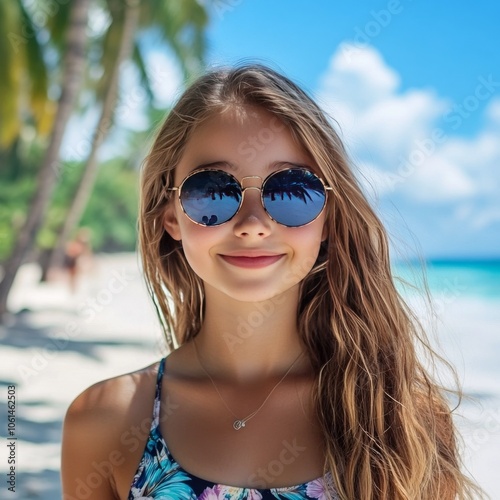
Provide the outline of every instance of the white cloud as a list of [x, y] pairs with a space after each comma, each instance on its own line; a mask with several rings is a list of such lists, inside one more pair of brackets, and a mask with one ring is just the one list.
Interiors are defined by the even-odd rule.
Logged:
[[331, 59], [329, 67], [320, 84], [319, 98], [322, 102], [323, 106], [339, 123], [343, 131], [354, 141], [357, 135], [353, 134], [363, 114], [372, 104], [380, 101], [393, 94], [399, 85], [399, 78], [396, 72], [384, 64], [378, 52], [368, 47], [361, 52], [356, 49], [357, 58], [347, 57], [344, 50], [349, 46], [344, 45], [342, 49], [335, 53]]
[[379, 52], [371, 47], [351, 47], [345, 43], [332, 57], [328, 70], [320, 84], [319, 98], [329, 114], [337, 120], [344, 136], [358, 154], [368, 151], [371, 158], [375, 157], [389, 168], [394, 165], [398, 156], [406, 153], [415, 139], [423, 137], [433, 122], [445, 109], [446, 101], [437, 98], [434, 93], [428, 90], [414, 89], [399, 94], [400, 76], [384, 62]]
[[400, 78], [396, 71], [387, 66], [378, 51], [370, 47], [362, 49], [356, 49], [355, 57], [347, 57], [343, 49], [334, 54], [331, 60], [329, 69], [322, 82], [322, 86], [332, 92], [333, 96], [341, 98], [345, 102], [356, 108], [384, 98], [395, 92], [400, 83]]
[[486, 115], [490, 122], [494, 124], [500, 125], [500, 98], [496, 98], [492, 99], [487, 107], [486, 111]]
[[472, 226], [477, 229], [481, 229], [496, 223], [500, 223], [500, 208], [490, 208], [492, 209], [487, 209], [478, 214], [473, 220]]
[[413, 90], [401, 95], [393, 95], [372, 104], [362, 115], [356, 133], [363, 137], [367, 148], [378, 152], [378, 156], [390, 166], [396, 161], [398, 155], [402, 155], [410, 149], [414, 140], [425, 136], [430, 124], [438, 117], [445, 105], [428, 92]]
[[[453, 204], [470, 207], [455, 211], [453, 216], [472, 227], [483, 227], [498, 220], [500, 209], [500, 97], [491, 97], [484, 113], [484, 125], [474, 137], [459, 136], [441, 128], [441, 119], [450, 106], [449, 99], [437, 95], [432, 89], [416, 89], [400, 90], [400, 75], [385, 63], [379, 52], [370, 46], [358, 47], [343, 45], [332, 57], [328, 70], [320, 82], [319, 98], [328, 113], [339, 122], [343, 137], [370, 186], [381, 197], [392, 193], [401, 194], [405, 200], [432, 205]], [[476, 89], [472, 83], [471, 94]]]
[[411, 181], [402, 185], [402, 190], [416, 200], [423, 202], [446, 202], [458, 200], [472, 196], [477, 192], [477, 187], [472, 177], [465, 172], [447, 158], [441, 155], [432, 156], [416, 169]]
[[395, 179], [387, 171], [383, 171], [376, 166], [375, 164], [368, 161], [364, 161], [357, 164], [358, 178], [366, 194], [371, 198], [377, 199], [382, 196], [389, 193], [393, 190]]

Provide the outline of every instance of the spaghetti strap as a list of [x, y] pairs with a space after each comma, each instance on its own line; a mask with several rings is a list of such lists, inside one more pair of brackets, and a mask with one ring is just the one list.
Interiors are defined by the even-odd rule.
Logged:
[[150, 431], [154, 430], [158, 427], [159, 423], [161, 404], [161, 394], [162, 382], [165, 365], [166, 358], [162, 358], [159, 364], [158, 372], [157, 376], [155, 397], [153, 407], [153, 419], [151, 425]]
[[223, 498], [227, 500], [274, 500], [278, 499], [311, 500], [319, 500], [326, 497], [324, 493], [327, 484], [332, 485], [332, 500], [339, 500], [330, 473], [308, 482], [286, 487], [269, 489], [246, 488], [215, 483], [190, 473], [181, 466], [177, 462], [170, 452], [159, 427], [162, 380], [167, 358], [163, 358], [159, 363], [153, 412], [153, 419], [150, 432], [146, 446], [130, 488], [128, 500], [152, 499], [193, 500], [207, 500], [211, 498]]

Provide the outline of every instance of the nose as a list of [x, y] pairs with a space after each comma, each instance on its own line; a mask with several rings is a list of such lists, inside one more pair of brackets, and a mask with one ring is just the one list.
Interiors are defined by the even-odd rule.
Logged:
[[260, 188], [245, 188], [241, 208], [235, 218], [233, 230], [235, 235], [242, 238], [249, 239], [255, 238], [259, 239], [267, 237], [271, 231], [271, 225], [272, 221], [263, 208], [260, 196]]

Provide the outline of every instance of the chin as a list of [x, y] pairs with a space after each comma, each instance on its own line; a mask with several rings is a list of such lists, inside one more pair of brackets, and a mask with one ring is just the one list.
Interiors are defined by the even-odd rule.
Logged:
[[256, 303], [268, 301], [272, 301], [280, 304], [285, 299], [286, 295], [294, 289], [297, 289], [298, 285], [293, 285], [284, 289], [278, 289], [276, 288], [272, 289], [268, 286], [249, 286], [247, 284], [242, 286], [238, 286], [233, 289], [229, 289], [223, 290], [223, 293], [233, 300], [244, 303]]
[[281, 296], [279, 292], [277, 293], [246, 293], [248, 294], [242, 293], [235, 294], [229, 295], [232, 299], [238, 302], [247, 303], [256, 303], [265, 302]]

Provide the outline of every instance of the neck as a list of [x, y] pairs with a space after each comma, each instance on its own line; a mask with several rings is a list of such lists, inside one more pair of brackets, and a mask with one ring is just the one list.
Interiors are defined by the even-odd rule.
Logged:
[[[196, 344], [204, 365], [214, 378], [221, 378], [239, 381], [249, 381], [267, 377], [278, 377], [283, 375], [300, 353], [306, 350], [299, 337], [296, 323], [298, 302], [298, 286], [274, 298], [261, 302], [242, 302], [234, 300], [222, 293], [207, 286], [206, 295], [205, 317], [200, 331], [196, 338]], [[309, 370], [309, 363], [306, 356], [302, 356], [298, 363], [294, 366], [294, 370]]]

